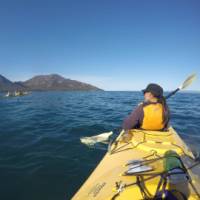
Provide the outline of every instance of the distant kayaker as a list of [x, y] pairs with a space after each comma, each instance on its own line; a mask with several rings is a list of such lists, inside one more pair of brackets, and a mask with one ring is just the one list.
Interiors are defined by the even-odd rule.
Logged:
[[152, 83], [147, 86], [146, 89], [142, 90], [142, 91], [144, 95], [144, 102], [140, 103], [124, 121], [123, 124], [123, 129], [124, 129], [127, 134], [129, 129], [138, 128], [146, 130], [163, 130], [167, 129], [169, 121], [169, 109], [166, 103], [165, 97], [163, 95], [163, 89], [160, 85]]

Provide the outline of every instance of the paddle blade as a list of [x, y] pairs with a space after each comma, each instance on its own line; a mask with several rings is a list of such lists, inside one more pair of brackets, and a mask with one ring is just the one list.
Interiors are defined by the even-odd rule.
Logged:
[[133, 168], [129, 168], [125, 173], [125, 175], [132, 175], [144, 172], [148, 172], [153, 170], [153, 167], [145, 165], [141, 166], [137, 166]]
[[181, 91], [181, 89], [185, 89], [187, 87], [197, 78], [196, 74], [193, 74], [189, 76], [179, 88]]
[[93, 136], [89, 137], [84, 137], [80, 138], [81, 143], [85, 144], [89, 146], [93, 145], [97, 143], [104, 143], [108, 142], [109, 137], [113, 134], [112, 130], [111, 132], [108, 132]]

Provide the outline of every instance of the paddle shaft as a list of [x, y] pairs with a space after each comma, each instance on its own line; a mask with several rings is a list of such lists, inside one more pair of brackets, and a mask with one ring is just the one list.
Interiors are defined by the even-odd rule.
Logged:
[[177, 88], [177, 89], [173, 91], [166, 96], [165, 95], [165, 99], [167, 99], [176, 94], [180, 89], [181, 88]]

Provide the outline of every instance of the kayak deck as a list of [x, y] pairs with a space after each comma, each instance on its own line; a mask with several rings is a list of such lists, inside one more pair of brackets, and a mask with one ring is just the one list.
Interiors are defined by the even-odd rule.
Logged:
[[[130, 142], [126, 143], [120, 140], [123, 130], [112, 145], [109, 152], [105, 156], [87, 180], [72, 199], [77, 200], [91, 199], [98, 200], [110, 200], [112, 199], [121, 200], [136, 199], [134, 200], [144, 199], [144, 195], [137, 183], [140, 182], [148, 195], [149, 196], [153, 197], [156, 191], [161, 178], [160, 174], [164, 172], [162, 156], [169, 150], [177, 152], [186, 168], [190, 167], [195, 163], [193, 154], [190, 150], [177, 134], [173, 128], [169, 128], [169, 130], [165, 132], [153, 131], [147, 131], [135, 129], [131, 130], [132, 138]], [[168, 184], [166, 187], [169, 189], [175, 189], [184, 193], [185, 196], [190, 200], [195, 200], [199, 199], [198, 194], [200, 191], [200, 169], [199, 164], [187, 171], [193, 183], [186, 182], [173, 185]], [[145, 172], [132, 175], [127, 175], [126, 173], [129, 168], [128, 162], [131, 160], [140, 160], [142, 159], [148, 162], [148, 166], [152, 169]]]

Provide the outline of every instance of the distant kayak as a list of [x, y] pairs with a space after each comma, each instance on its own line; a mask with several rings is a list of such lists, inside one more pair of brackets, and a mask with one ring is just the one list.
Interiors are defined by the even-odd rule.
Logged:
[[127, 200], [132, 199], [136, 200], [147, 199], [163, 199], [182, 200], [187, 199], [192, 200], [196, 200], [200, 199], [200, 166], [193, 153], [186, 145], [172, 127], [167, 131], [163, 132], [157, 131], [148, 131], [136, 129], [131, 130], [132, 138], [128, 143], [121, 139], [124, 132], [122, 131], [116, 140], [111, 144], [109, 149], [105, 156], [97, 167], [75, 195], [72, 199], [77, 200]]
[[31, 92], [28, 92], [24, 91], [26, 92], [21, 91], [19, 92], [10, 92], [6, 93], [4, 97], [17, 97], [26, 95], [30, 93]]

